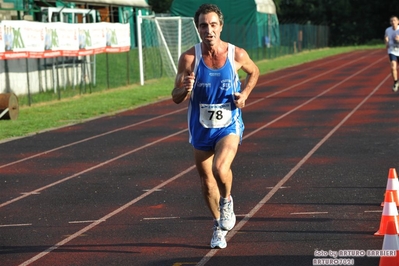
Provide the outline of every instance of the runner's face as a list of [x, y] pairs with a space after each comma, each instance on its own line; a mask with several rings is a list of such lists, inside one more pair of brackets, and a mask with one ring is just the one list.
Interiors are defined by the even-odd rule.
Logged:
[[398, 18], [394, 17], [390, 19], [390, 24], [394, 27], [398, 26], [399, 21]]
[[213, 12], [206, 14], [200, 14], [199, 18], [198, 29], [201, 38], [203, 42], [211, 46], [215, 45], [218, 40], [220, 40], [220, 35], [222, 31], [222, 26], [220, 23], [219, 18], [217, 14]]

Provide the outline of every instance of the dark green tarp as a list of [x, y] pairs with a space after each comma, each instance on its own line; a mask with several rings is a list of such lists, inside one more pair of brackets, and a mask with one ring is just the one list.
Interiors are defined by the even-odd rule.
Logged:
[[217, 5], [221, 10], [224, 16], [224, 24], [221, 38], [224, 40], [246, 49], [268, 46], [274, 46], [279, 45], [279, 28], [277, 16], [276, 14], [271, 14], [261, 13], [257, 11], [257, 6], [255, 0], [178, 0], [174, 0], [171, 7], [171, 13], [173, 16], [194, 17], [195, 12], [200, 5], [206, 3], [212, 3]]

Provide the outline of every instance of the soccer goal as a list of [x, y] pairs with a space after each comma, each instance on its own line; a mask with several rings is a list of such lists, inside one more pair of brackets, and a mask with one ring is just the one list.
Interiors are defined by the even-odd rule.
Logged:
[[142, 16], [139, 14], [137, 18], [138, 45], [140, 70], [140, 84], [144, 86], [144, 80], [152, 78], [154, 71], [162, 71], [162, 73], [158, 73], [157, 76], [166, 76], [174, 78], [177, 72], [178, 59], [182, 52], [183, 52], [200, 41], [200, 38], [195, 25], [193, 18], [183, 17], [158, 17], [153, 15], [149, 16]]

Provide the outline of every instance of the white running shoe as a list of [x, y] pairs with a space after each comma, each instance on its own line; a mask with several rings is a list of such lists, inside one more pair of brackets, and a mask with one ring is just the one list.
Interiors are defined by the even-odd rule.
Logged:
[[236, 222], [236, 217], [234, 213], [233, 204], [233, 199], [231, 195], [230, 197], [230, 201], [226, 203], [223, 203], [223, 201], [221, 198], [220, 205], [220, 221], [219, 226], [224, 230], [230, 231], [234, 226]]
[[227, 243], [225, 237], [227, 233], [227, 231], [222, 230], [218, 225], [216, 221], [215, 224], [213, 228], [213, 235], [210, 243], [210, 247], [213, 249], [214, 248], [218, 248], [223, 249], [227, 247]]
[[392, 88], [393, 92], [397, 92], [399, 88], [399, 81], [398, 81], [396, 82], [395, 82]]

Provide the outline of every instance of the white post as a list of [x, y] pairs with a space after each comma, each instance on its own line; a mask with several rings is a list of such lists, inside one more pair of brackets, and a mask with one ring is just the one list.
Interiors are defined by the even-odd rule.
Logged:
[[198, 31], [197, 27], [196, 27], [194, 19], [192, 19], [193, 26], [194, 26], [197, 37], [198, 37], [198, 41], [201, 42], [201, 38]]
[[142, 23], [141, 10], [138, 10], [137, 21], [137, 31], [138, 41], [137, 46], [138, 44], [139, 58], [140, 77], [140, 84], [143, 85], [144, 85], [144, 72], [143, 57], [142, 44], [141, 25]]
[[179, 57], [181, 55], [181, 51], [182, 37], [182, 33], [181, 35], [182, 29], [182, 19], [183, 18], [179, 17], [178, 22], [178, 47], [177, 60], [175, 61], [178, 61]]
[[155, 19], [155, 23], [157, 27], [159, 33], [161, 37], [161, 40], [165, 46], [167, 53], [169, 59], [172, 65], [174, 73], [176, 74], [177, 72], [177, 68], [175, 63], [171, 54], [168, 46], [161, 29], [157, 20], [158, 19]]

